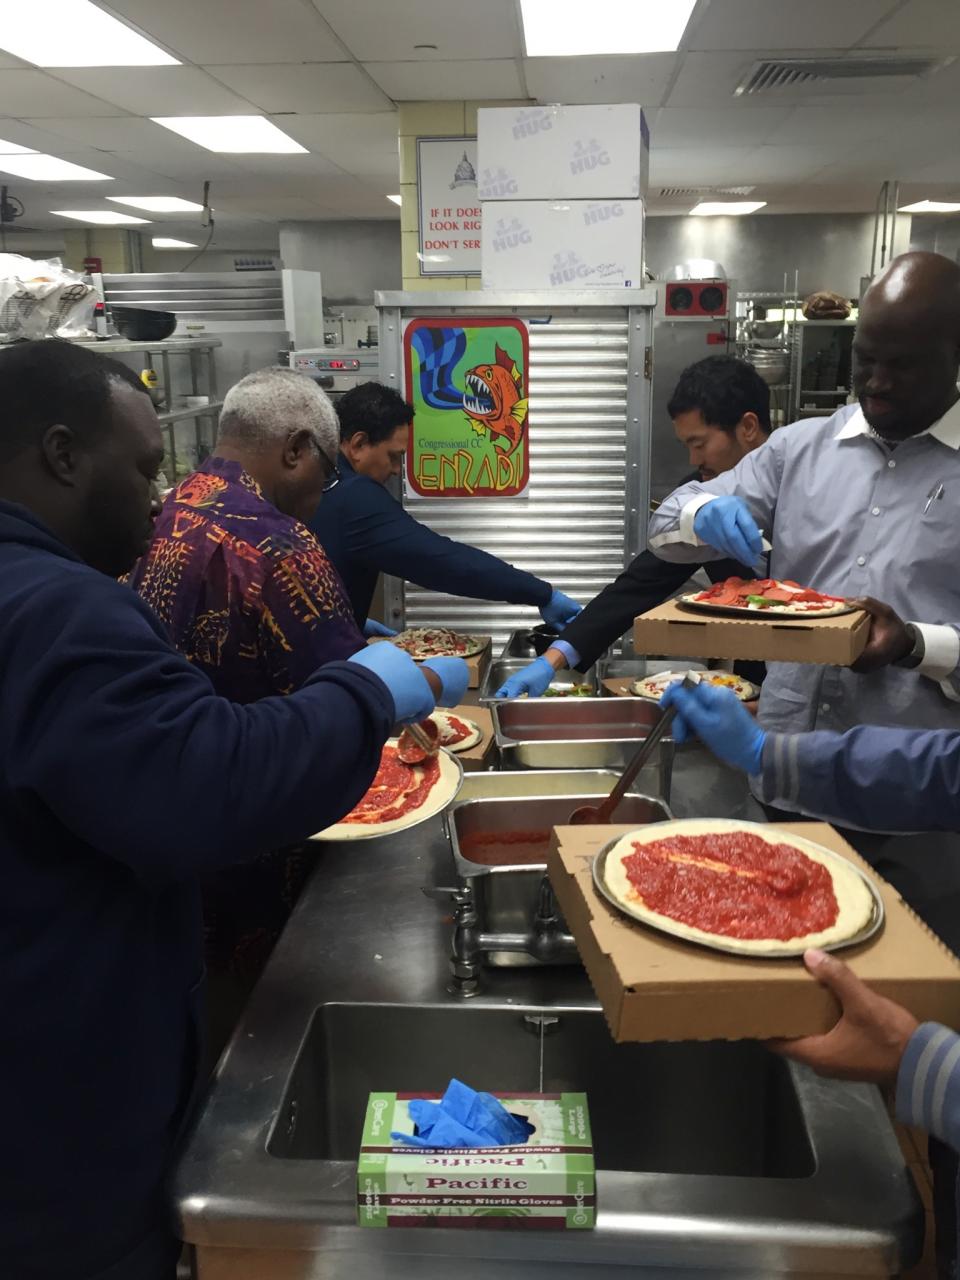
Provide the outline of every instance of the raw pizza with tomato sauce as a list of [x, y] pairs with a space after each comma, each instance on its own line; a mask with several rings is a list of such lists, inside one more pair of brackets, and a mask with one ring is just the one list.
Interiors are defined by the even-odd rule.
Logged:
[[848, 860], [806, 839], [756, 824], [729, 820], [686, 820], [654, 824], [622, 837], [599, 855], [594, 876], [602, 893], [629, 916], [683, 939], [760, 958], [799, 955], [809, 947], [831, 948], [862, 938], [882, 908], [866, 877]]
[[444, 627], [418, 627], [408, 628], [392, 637], [373, 637], [371, 643], [387, 639], [417, 661], [435, 657], [453, 656], [467, 658], [481, 653], [488, 643], [488, 638], [461, 634]]
[[409, 827], [441, 811], [456, 795], [462, 781], [462, 768], [444, 749], [415, 765], [404, 764], [398, 757], [398, 739], [392, 737], [384, 746], [378, 771], [371, 785], [353, 810], [337, 823], [312, 836], [314, 840], [330, 841], [373, 838]]
[[812, 617], [828, 617], [857, 611], [856, 607], [844, 598], [825, 594], [802, 586], [790, 580], [764, 579], [747, 580], [737, 577], [732, 577], [701, 592], [684, 594], [679, 597], [680, 603], [696, 609], [733, 614], [744, 613]]
[[469, 750], [480, 742], [483, 735], [479, 726], [473, 721], [445, 710], [435, 710], [429, 718], [437, 725], [439, 732], [439, 745], [449, 751], [457, 753]]

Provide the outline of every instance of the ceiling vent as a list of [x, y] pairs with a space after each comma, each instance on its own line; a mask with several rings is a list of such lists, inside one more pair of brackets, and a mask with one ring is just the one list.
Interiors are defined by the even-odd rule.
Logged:
[[761, 61], [755, 63], [734, 91], [734, 96], [754, 95], [797, 86], [819, 86], [827, 82], [845, 82], [832, 84], [833, 91], [856, 92], [861, 86], [870, 88], [863, 82], [888, 81], [886, 88], [896, 87], [888, 83], [897, 80], [906, 83], [932, 74], [952, 62], [954, 58], [939, 59], [927, 57], [890, 55], [882, 57], [805, 58]]
[[684, 199], [702, 195], [709, 192], [710, 188], [704, 187], [663, 187], [659, 189], [659, 196], [662, 198], [675, 199]]
[[733, 186], [717, 187], [713, 189], [715, 193], [724, 195], [747, 196], [753, 193], [756, 189], [755, 185], [743, 185], [739, 186]]

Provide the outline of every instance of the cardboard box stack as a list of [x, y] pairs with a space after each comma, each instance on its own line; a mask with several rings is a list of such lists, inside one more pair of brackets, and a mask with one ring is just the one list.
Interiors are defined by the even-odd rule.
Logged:
[[478, 111], [478, 192], [482, 205], [482, 282], [485, 289], [643, 287], [645, 211], [649, 161], [649, 134], [641, 106], [634, 104], [611, 105], [492, 108]]

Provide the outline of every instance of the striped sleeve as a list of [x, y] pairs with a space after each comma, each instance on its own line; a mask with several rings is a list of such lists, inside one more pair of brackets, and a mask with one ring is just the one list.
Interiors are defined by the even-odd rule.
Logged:
[[956, 1151], [960, 1151], [960, 1035], [937, 1023], [922, 1023], [909, 1041], [899, 1069], [896, 1088], [896, 1113], [899, 1121], [925, 1129]]

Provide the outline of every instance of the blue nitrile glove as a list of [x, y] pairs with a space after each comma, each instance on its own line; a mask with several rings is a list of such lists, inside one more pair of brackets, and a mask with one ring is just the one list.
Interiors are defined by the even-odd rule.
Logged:
[[451, 1080], [439, 1103], [426, 1099], [410, 1099], [407, 1113], [417, 1129], [416, 1135], [395, 1131], [390, 1136], [396, 1141], [413, 1146], [431, 1148], [486, 1147], [524, 1145], [535, 1128], [527, 1120], [512, 1114], [492, 1095], [476, 1091], [456, 1079]]
[[517, 697], [525, 693], [532, 697], [541, 697], [557, 673], [545, 656], [539, 656], [524, 669], [511, 675], [494, 693], [494, 697], [507, 699]]
[[701, 541], [718, 550], [743, 565], [756, 566], [763, 553], [761, 532], [745, 502], [737, 496], [727, 495], [715, 498], [701, 506], [695, 513], [693, 527], [694, 532]]
[[766, 734], [743, 704], [731, 690], [717, 687], [701, 682], [691, 689], [684, 688], [679, 681], [669, 685], [660, 701], [661, 707], [675, 706], [678, 710], [671, 729], [674, 742], [681, 743], [695, 735], [701, 739], [721, 760], [749, 774], [759, 774]]
[[539, 611], [544, 622], [561, 629], [568, 625], [582, 610], [582, 606], [558, 590], [554, 590], [548, 603], [541, 607]]
[[[386, 684], [393, 698], [395, 723], [402, 724], [418, 722], [428, 717], [437, 704], [426, 677], [411, 657], [393, 644], [386, 642], [367, 646], [346, 660], [371, 671]], [[466, 670], [466, 664], [458, 659], [448, 659], [444, 661], [458, 662]], [[442, 673], [437, 673], [443, 681]]]
[[469, 667], [463, 659], [455, 657], [437, 657], [425, 660], [421, 665], [433, 671], [441, 681], [442, 688], [437, 700], [437, 705], [451, 707], [459, 705], [466, 693], [469, 679]]
[[385, 637], [389, 638], [397, 635], [396, 631], [388, 627], [384, 624], [373, 618], [368, 618], [365, 623], [363, 629], [363, 634], [366, 638], [377, 637]]

